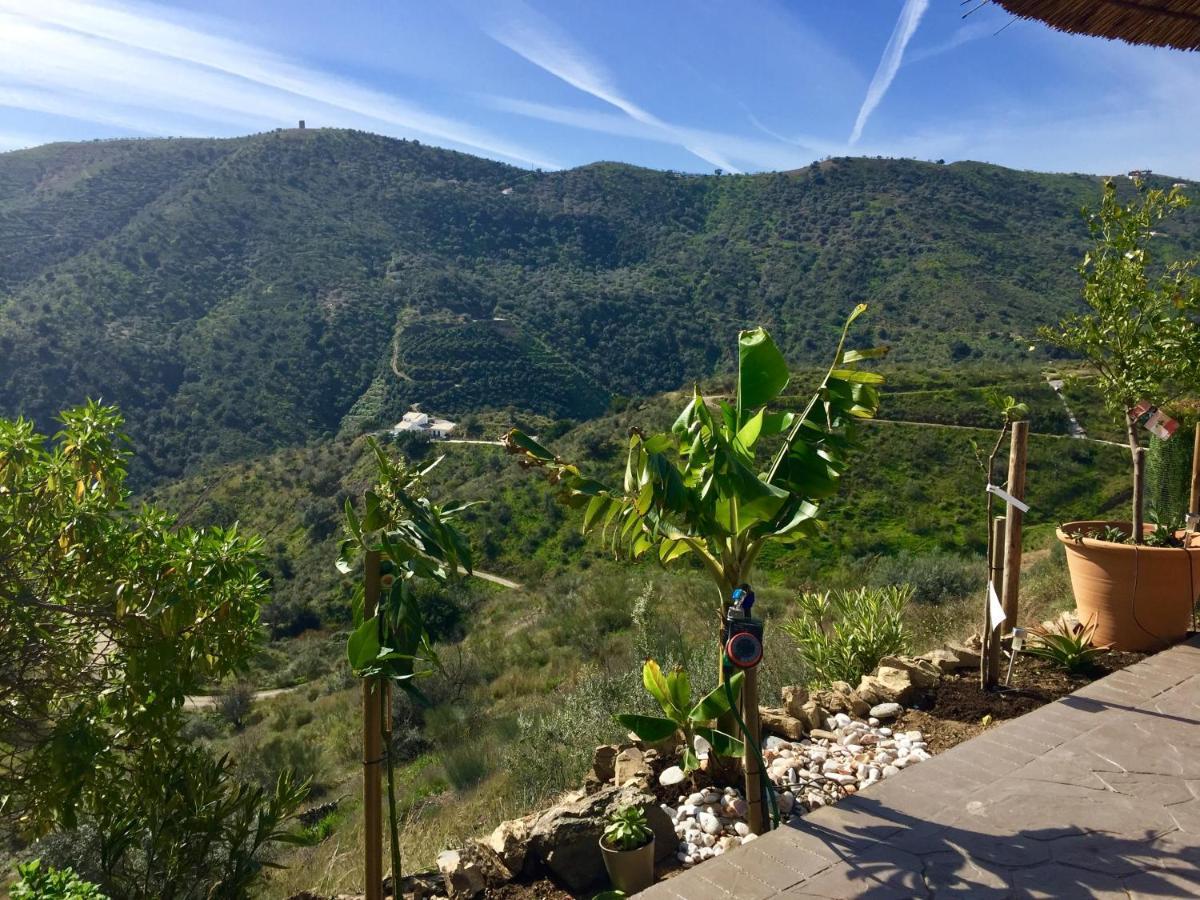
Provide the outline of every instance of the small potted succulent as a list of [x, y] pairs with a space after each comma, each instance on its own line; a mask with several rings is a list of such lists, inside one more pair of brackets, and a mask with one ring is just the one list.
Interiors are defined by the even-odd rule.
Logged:
[[614, 887], [627, 895], [633, 895], [651, 886], [654, 880], [655, 844], [654, 833], [648, 824], [644, 811], [638, 806], [629, 806], [618, 809], [611, 815], [599, 843], [607, 872]]

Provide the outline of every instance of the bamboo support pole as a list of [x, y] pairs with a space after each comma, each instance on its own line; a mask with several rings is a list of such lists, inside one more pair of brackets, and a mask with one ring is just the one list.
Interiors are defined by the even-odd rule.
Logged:
[[[382, 745], [381, 735], [383, 680], [365, 677], [362, 687], [364, 782], [363, 786], [365, 865], [365, 900], [382, 900], [382, 830], [381, 785]], [[375, 615], [379, 600], [381, 559], [380, 552], [371, 550], [364, 554], [364, 594], [363, 615], [365, 620]]]
[[[992, 621], [990, 598], [985, 598], [985, 625], [983, 665], [983, 685], [986, 690], [996, 686], [999, 680], [1001, 640], [999, 624]], [[1005, 553], [1005, 516], [995, 516], [992, 525], [991, 556], [989, 560], [989, 582], [996, 591], [997, 596], [1002, 596], [1002, 589], [1004, 573], [1003, 564]]]
[[1139, 446], [1134, 454], [1134, 488], [1132, 532], [1131, 537], [1136, 544], [1143, 544], [1145, 540], [1144, 529], [1144, 504], [1146, 460], [1146, 449]]
[[1195, 429], [1193, 459], [1192, 463], [1189, 504], [1188, 510], [1190, 514], [1200, 514], [1200, 422]]
[[[1005, 626], [1011, 628], [1017, 625], [1019, 606], [1019, 594], [1022, 554], [1022, 534], [1023, 512], [1018, 508], [1012, 505], [1007, 511], [1004, 546], [1005, 550], [1002, 604], [1005, 614]], [[1007, 490], [1015, 499], [1024, 500], [1026, 488], [1026, 468], [1029, 425], [1027, 421], [1013, 422], [1010, 448]]]
[[763, 800], [763, 773], [759, 763], [758, 748], [761, 742], [757, 679], [757, 666], [745, 670], [741, 696], [742, 716], [748, 732], [744, 748], [743, 761], [745, 776], [745, 791], [748, 808], [747, 819], [751, 832], [757, 835], [767, 832], [767, 815]]

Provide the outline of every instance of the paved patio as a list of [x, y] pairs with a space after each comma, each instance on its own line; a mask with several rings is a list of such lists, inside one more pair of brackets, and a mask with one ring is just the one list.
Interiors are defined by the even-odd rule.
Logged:
[[683, 900], [788, 898], [1041, 897], [1200, 897], [1200, 639], [1194, 639], [1094, 683], [1079, 692], [991, 730], [844, 801], [655, 886], [639, 895], [646, 900]]

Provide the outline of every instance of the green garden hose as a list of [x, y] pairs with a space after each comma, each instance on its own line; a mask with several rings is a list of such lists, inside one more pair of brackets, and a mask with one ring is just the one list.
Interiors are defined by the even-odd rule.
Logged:
[[[762, 776], [761, 790], [765, 796], [770, 815], [772, 830], [779, 827], [780, 817], [777, 800], [774, 789], [767, 774], [767, 768], [758, 741], [753, 739], [740, 713], [731, 688], [730, 679], [726, 677], [724, 681], [724, 689], [733, 715], [742, 733], [745, 744], [752, 747], [757, 758]], [[731, 665], [726, 657], [724, 666], [726, 676], [730, 674]]]

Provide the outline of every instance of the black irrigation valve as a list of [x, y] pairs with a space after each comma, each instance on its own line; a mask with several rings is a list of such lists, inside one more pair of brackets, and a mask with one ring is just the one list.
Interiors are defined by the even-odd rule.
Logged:
[[749, 585], [744, 584], [733, 591], [731, 604], [727, 610], [721, 640], [723, 651], [730, 664], [738, 669], [749, 669], [758, 665], [763, 655], [763, 622], [749, 615], [756, 596]]

